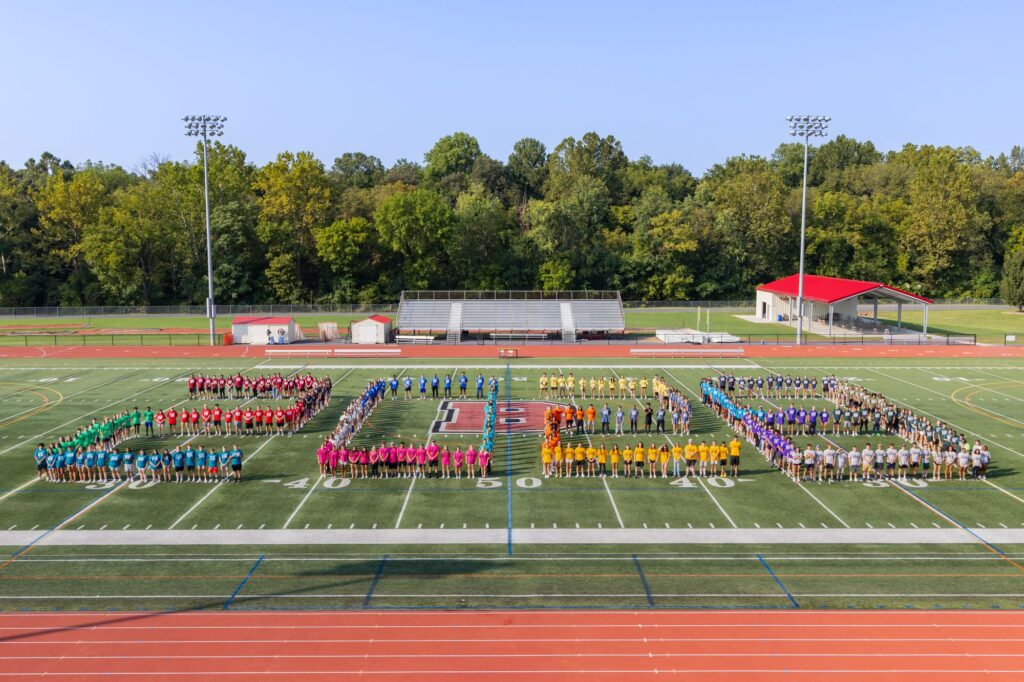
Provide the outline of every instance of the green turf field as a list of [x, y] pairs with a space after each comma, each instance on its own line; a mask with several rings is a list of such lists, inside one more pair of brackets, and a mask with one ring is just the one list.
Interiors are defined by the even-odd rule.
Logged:
[[[539, 468], [539, 434], [498, 433], [493, 474], [485, 479], [319, 479], [314, 452], [344, 407], [372, 378], [393, 373], [480, 372], [501, 378], [501, 400], [535, 400], [541, 371], [603, 376], [662, 376], [688, 392], [714, 370], [698, 361], [519, 361], [511, 366], [482, 360], [409, 361], [398, 368], [374, 362], [162, 360], [8, 360], [0, 363], [0, 560], [0, 609], [105, 608], [388, 608], [429, 606], [628, 607], [1019, 607], [1024, 604], [1024, 410], [1024, 363], [1013, 360], [724, 360], [726, 370], [740, 374], [835, 372], [983, 440], [995, 456], [988, 480], [798, 484], [779, 474], [745, 443], [740, 479], [543, 478]], [[238, 439], [247, 457], [242, 484], [173, 483], [118, 485], [35, 482], [31, 454], [36, 443], [123, 408], [167, 407], [186, 399], [184, 380], [192, 370], [330, 374], [336, 383], [334, 402], [301, 432], [290, 437]], [[448, 445], [478, 443], [478, 436], [430, 432], [441, 413], [439, 400], [383, 402], [358, 437], [361, 442], [434, 439]], [[711, 412], [695, 403], [692, 422], [695, 439], [725, 439], [729, 433]], [[609, 443], [669, 442], [671, 437], [642, 435], [627, 437], [570, 436]], [[169, 447], [183, 438], [146, 441], [145, 447]], [[219, 448], [226, 438], [209, 438], [203, 443]]]

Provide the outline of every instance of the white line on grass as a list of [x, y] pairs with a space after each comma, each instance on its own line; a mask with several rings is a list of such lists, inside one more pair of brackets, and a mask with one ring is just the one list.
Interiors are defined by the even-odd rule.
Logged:
[[987, 387], [983, 385], [977, 384], [960, 377], [951, 377], [941, 374], [936, 373], [936, 376], [955, 381], [1002, 396], [1010, 400], [1024, 402], [1024, 398], [1010, 395]]
[[309, 491], [304, 495], [302, 499], [282, 526], [283, 529], [287, 529], [292, 521], [304, 505], [308, 499], [323, 479], [324, 475], [320, 475], [311, 487]]
[[411, 480], [401, 508], [395, 524], [396, 529], [400, 528], [401, 522], [409, 502], [417, 478], [413, 477]]
[[980, 481], [996, 489], [1019, 502], [1024, 503], [1024, 499], [1010, 492], [1004, 488], [987, 480], [983, 478]]
[[[601, 477], [602, 482], [609, 498], [615, 516], [621, 528], [625, 528], [624, 522], [621, 516], [613, 495], [611, 488], [607, 482], [606, 478]], [[588, 445], [592, 446], [592, 439], [584, 428], [584, 434], [588, 442]], [[570, 399], [574, 407], [579, 407], [575, 400], [574, 394]], [[559, 375], [565, 377], [561, 367], [557, 367]], [[613, 368], [612, 372], [615, 373]]]
[[[220, 481], [205, 495], [201, 498], [191, 507], [168, 527], [168, 530], [172, 530], [182, 521], [186, 518], [217, 490], [224, 484], [224, 481]], [[243, 460], [243, 464], [247, 462], [271, 442], [279, 435], [275, 433], [263, 443], [247, 457]]]

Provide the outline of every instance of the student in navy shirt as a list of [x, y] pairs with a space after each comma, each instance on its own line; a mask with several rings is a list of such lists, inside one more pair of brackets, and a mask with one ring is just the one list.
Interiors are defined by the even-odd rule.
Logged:
[[446, 374], [444, 381], [444, 398], [451, 398], [451, 393], [452, 379], [450, 375]]
[[464, 372], [459, 376], [460, 398], [466, 399], [467, 395], [466, 394], [468, 382], [468, 378]]
[[480, 373], [476, 379], [476, 398], [481, 399], [484, 397], [483, 388], [485, 381], [483, 375]]
[[438, 394], [439, 388], [439, 379], [435, 372], [430, 382], [432, 398], [436, 400], [439, 396]]

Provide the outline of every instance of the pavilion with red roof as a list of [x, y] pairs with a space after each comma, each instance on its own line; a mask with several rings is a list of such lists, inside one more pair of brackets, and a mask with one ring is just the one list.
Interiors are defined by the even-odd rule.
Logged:
[[[841, 325], [859, 323], [858, 304], [862, 299], [873, 302], [873, 322], [878, 325], [878, 300], [894, 301], [897, 306], [897, 327], [902, 327], [902, 307], [904, 303], [921, 305], [923, 312], [923, 333], [927, 334], [928, 318], [928, 307], [933, 301], [918, 295], [883, 283], [804, 274], [804, 318], [827, 322], [829, 336], [834, 323]], [[799, 290], [799, 275], [794, 274], [757, 287], [756, 298], [756, 317], [761, 320], [789, 322], [798, 319], [797, 301]]]

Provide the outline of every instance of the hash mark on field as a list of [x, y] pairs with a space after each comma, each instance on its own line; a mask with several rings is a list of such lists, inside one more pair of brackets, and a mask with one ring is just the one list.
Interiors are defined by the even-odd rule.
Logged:
[[422, 523], [420, 523], [417, 525], [417, 529], [422, 529]]
[[[941, 527], [938, 523], [934, 522], [933, 521], [933, 526], [936, 528], [941, 528]], [[1024, 523], [1021, 524], [1024, 525]]]
[[444, 522], [443, 524], [442, 522], [439, 527], [441, 529], [443, 529], [445, 526]]
[[688, 528], [692, 529], [693, 528], [692, 523], [687, 522], [689, 523], [687, 523]]
[[580, 524], [577, 522], [576, 522], [575, 526], [578, 530], [580, 528]]
[[195, 530], [197, 528], [198, 524], [192, 524], [194, 525], [190, 528], [193, 530]]
[[130, 526], [130, 524], [126, 524], [123, 528], [122, 530], [127, 530]]
[[105, 530], [107, 528], [107, 524], [103, 524], [98, 530]]
[[1003, 528], [1008, 529], [1008, 526], [1005, 525], [1005, 523], [1000, 523], [1000, 526]]
[[665, 525], [666, 528], [670, 528], [670, 524], [666, 522]]
[[[600, 529], [604, 528], [603, 527], [603, 525], [599, 522], [598, 521], [597, 526]], [[533, 524], [531, 524], [531, 529], [533, 526]]]
[[984, 529], [986, 527], [983, 524], [979, 523], [978, 522], [977, 527]]
[[754, 524], [756, 528], [760, 529], [761, 528], [759, 524], [760, 523], [755, 522]]
[[243, 525], [243, 524], [240, 523], [236, 528], [236, 530], [238, 530], [242, 529]]
[[873, 526], [869, 523], [865, 522], [865, 525], [869, 528], [873, 528]]
[[355, 524], [353, 523], [351, 524], [350, 525], [350, 529], [354, 529], [355, 528]]
[[646, 522], [645, 523], [644, 521], [643, 526], [645, 529], [649, 527], [648, 526]]
[[802, 523], [797, 524], [802, 528], [806, 528], [806, 526]]
[[713, 529], [715, 528], [714, 524], [710, 522], [709, 523], [709, 527]]
[[308, 522], [306, 525], [305, 523], [304, 529], [308, 529], [310, 524]]
[[327, 529], [331, 529], [333, 524], [332, 523], [328, 523], [327, 528]]
[[[553, 529], [557, 529], [558, 528], [557, 523], [553, 523], [552, 525]], [[465, 529], [465, 525], [464, 523], [464, 527]]]
[[372, 529], [376, 529], [378, 524], [376, 522], [372, 524]]
[[781, 523], [777, 523], [778, 528], [783, 528], [782, 524]]
[[485, 528], [488, 529], [489, 529], [489, 523], [485, 523]]
[[214, 530], [216, 530], [220, 528], [220, 524], [219, 523], [214, 526]]
[[890, 522], [888, 524], [890, 527], [891, 528], [895, 529], [896, 527], [895, 525]]
[[30, 529], [28, 530], [32, 531], [36, 530], [38, 528], [38, 524], [36, 525], [35, 525]]
[[86, 526], [83, 524], [76, 528], [78, 529], [75, 530], [81, 530]]
[[828, 527], [826, 523], [822, 522], [821, 521], [821, 525], [822, 527], [827, 529]]
[[264, 523], [265, 524], [261, 524], [259, 528], [260, 530], [264, 529], [266, 524]]
[[18, 524], [15, 524], [8, 528], [8, 531], [12, 530], [17, 527], [15, 526]]
[[918, 527], [915, 523], [911, 522], [911, 526], [916, 529]]

